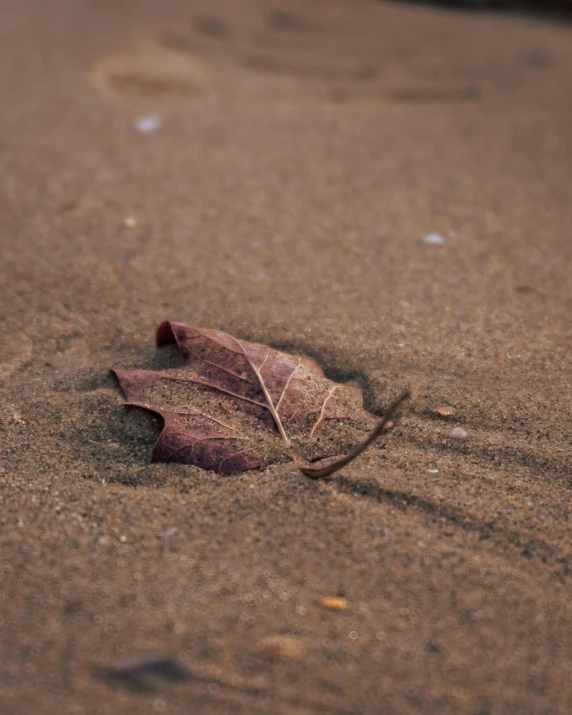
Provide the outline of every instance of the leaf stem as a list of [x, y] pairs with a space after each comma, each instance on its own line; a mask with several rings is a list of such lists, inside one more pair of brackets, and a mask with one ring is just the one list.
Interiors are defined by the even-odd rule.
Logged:
[[351, 462], [365, 450], [385, 429], [387, 423], [402, 402], [411, 397], [411, 390], [407, 389], [398, 396], [388, 407], [380, 421], [366, 439], [361, 443], [349, 454], [339, 459], [324, 467], [306, 467], [300, 466], [302, 473], [306, 476], [315, 479], [323, 478], [331, 475]]

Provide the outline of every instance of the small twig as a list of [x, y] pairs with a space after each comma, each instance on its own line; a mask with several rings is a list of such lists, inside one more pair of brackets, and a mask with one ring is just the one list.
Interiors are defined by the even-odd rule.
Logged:
[[348, 455], [337, 460], [325, 467], [308, 467], [300, 466], [302, 473], [306, 476], [315, 479], [323, 478], [331, 475], [351, 462], [367, 448], [380, 434], [384, 432], [388, 421], [395, 412], [402, 402], [411, 397], [411, 390], [407, 389], [398, 396], [389, 406], [381, 419], [369, 436]]

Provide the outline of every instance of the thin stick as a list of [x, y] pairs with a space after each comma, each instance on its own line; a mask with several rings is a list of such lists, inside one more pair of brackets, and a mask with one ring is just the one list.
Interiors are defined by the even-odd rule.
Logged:
[[388, 421], [395, 412], [402, 402], [411, 397], [411, 390], [408, 389], [403, 392], [391, 403], [380, 421], [368, 437], [349, 454], [324, 467], [299, 467], [305, 476], [315, 479], [323, 478], [331, 475], [351, 462], [367, 448], [384, 430]]

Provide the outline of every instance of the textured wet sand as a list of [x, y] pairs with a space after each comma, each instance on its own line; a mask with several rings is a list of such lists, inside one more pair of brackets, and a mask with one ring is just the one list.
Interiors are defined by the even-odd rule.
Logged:
[[[0, 703], [8, 713], [491, 713], [568, 713], [572, 710], [571, 499], [570, 483], [572, 142], [569, 85], [572, 39], [568, 28], [516, 19], [460, 15], [373, 2], [111, 2], [23, 0], [0, 8], [1, 314], [1, 559]], [[415, 383], [420, 391], [389, 436], [328, 482], [311, 482], [288, 463], [226, 479], [191, 467], [147, 464], [160, 425], [142, 413], [128, 412], [108, 369], [164, 365], [174, 356], [154, 350], [153, 329], [163, 319], [191, 322], [316, 358], [331, 378], [363, 387], [368, 409], [379, 414], [398, 390]], [[146, 653], [172, 653], [188, 667], [192, 679], [140, 695], [96, 676], [94, 669]], [[147, 116], [159, 118], [157, 130], [141, 134], [134, 124]], [[324, 609], [321, 598], [345, 596], [345, 611]], [[433, 413], [442, 404], [455, 408], [450, 418]], [[443, 243], [423, 243], [429, 233], [439, 233]], [[450, 436], [456, 426], [468, 432], [464, 439]]]

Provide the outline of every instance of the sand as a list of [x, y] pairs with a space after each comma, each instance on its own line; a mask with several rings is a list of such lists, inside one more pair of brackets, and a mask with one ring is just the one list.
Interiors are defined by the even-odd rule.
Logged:
[[[462, 14], [362, 0], [301, 2], [19, 0], [0, 7], [1, 307], [1, 562], [0, 706], [5, 713], [305, 713], [568, 713], [572, 711], [571, 376], [572, 143], [569, 86], [571, 28], [519, 18]], [[153, 330], [162, 319], [190, 322], [315, 358], [331, 378], [363, 388], [366, 408], [378, 414], [401, 389], [415, 384], [419, 396], [403, 410], [392, 433], [328, 481], [311, 481], [286, 462], [229, 479], [183, 465], [150, 465], [148, 459], [161, 426], [141, 412], [127, 411], [110, 369], [156, 366], [174, 358], [154, 349]], [[191, 679], [139, 694], [99, 676], [99, 669], [145, 654], [171, 654], [188, 668]], [[322, 599], [345, 597], [345, 609], [324, 608]]]

